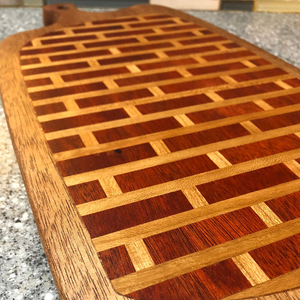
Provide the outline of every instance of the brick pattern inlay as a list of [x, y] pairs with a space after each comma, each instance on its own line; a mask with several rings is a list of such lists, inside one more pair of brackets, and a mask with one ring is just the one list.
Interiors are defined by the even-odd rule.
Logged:
[[[57, 165], [89, 233], [109, 278], [117, 292], [138, 299], [195, 299], [218, 300], [276, 280], [280, 276], [289, 276], [299, 268], [300, 200], [300, 80], [240, 45], [231, 41], [215, 32], [174, 16], [159, 14], [150, 14], [97, 21], [80, 26], [67, 28], [37, 38], [22, 49], [20, 62], [24, 78], [36, 113]], [[250, 240], [257, 241], [255, 248]]]

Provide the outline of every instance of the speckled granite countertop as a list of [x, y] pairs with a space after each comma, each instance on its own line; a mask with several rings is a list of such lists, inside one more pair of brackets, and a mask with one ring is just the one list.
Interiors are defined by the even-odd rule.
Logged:
[[[39, 299], [50, 300], [59, 299], [56, 290], [39, 237], [29, 204], [24, 186], [13, 150], [5, 119], [1, 101], [0, 104], [0, 300], [16, 300]], [[238, 12], [189, 12], [194, 15], [218, 26], [264, 49], [294, 65], [300, 68], [300, 14], [285, 14]], [[37, 8], [0, 8], [0, 41], [6, 37], [15, 33], [42, 27], [42, 10]]]

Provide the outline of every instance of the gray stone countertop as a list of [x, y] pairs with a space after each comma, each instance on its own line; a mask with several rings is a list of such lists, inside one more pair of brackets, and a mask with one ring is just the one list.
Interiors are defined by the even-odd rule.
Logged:
[[[13, 150], [5, 119], [4, 111], [0, 100], [0, 300], [7, 300], [39, 299], [50, 300], [59, 299], [39, 237]], [[300, 68], [300, 14], [253, 13], [249, 12], [199, 12], [191, 11], [190, 13], [230, 32], [260, 47], [294, 65]], [[16, 33], [42, 27], [42, 10], [38, 8], [0, 8], [0, 41], [9, 36]], [[99, 9], [96, 11], [105, 11]]]

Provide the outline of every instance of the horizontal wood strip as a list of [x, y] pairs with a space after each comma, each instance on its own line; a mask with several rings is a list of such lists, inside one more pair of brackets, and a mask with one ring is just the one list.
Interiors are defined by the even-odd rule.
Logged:
[[[253, 86], [258, 84], [271, 83], [279, 79], [286, 80], [296, 78], [292, 75], [285, 75], [281, 76], [271, 77], [267, 78], [254, 80], [233, 84], [222, 84], [222, 85], [206, 87], [197, 89], [173, 93], [168, 94], [180, 97], [178, 95], [189, 95], [189, 92], [193, 91], [199, 93], [213, 92], [211, 91], [217, 92], [236, 88]], [[60, 102], [71, 99], [73, 100], [74, 96], [78, 99], [75, 100], [86, 99], [87, 97], [91, 97], [107, 95], [118, 92], [132, 91], [132, 87], [123, 87], [125, 88], [114, 89], [110, 89], [106, 91], [98, 92], [92, 92], [80, 93], [70, 96], [64, 96], [34, 101], [33, 104], [35, 106], [50, 104], [57, 103], [55, 102]], [[136, 85], [135, 87], [145, 88], [156, 87], [156, 83], [150, 83], [146, 84]], [[194, 81], [190, 78], [184, 78], [180, 80], [183, 82]], [[175, 80], [171, 84], [175, 84], [181, 81], [176, 82]]]
[[[89, 83], [98, 82], [100, 78], [111, 79], [111, 80], [129, 78], [134, 78], [139, 77], [145, 75], [156, 74], [159, 72], [156, 70], [147, 71], [139, 72], [137, 77], [137, 73], [128, 73], [113, 75], [104, 76], [73, 81], [67, 82], [62, 82], [61, 85], [56, 85], [50, 84], [42, 86], [37, 86], [32, 88], [28, 88], [29, 93], [38, 91], [42, 91], [46, 89], [54, 89], [59, 87], [63, 87], [66, 85], [71, 86], [80, 84], [84, 85]], [[255, 71], [261, 71], [266, 70], [275, 69], [276, 67], [272, 65], [268, 65], [255, 68], [250, 68], [252, 69], [246, 67], [243, 69], [227, 71], [217, 72], [206, 74], [188, 77], [183, 81], [188, 81], [200, 79], [211, 78], [221, 76], [225, 74], [230, 75], [244, 74], [251, 73]], [[160, 72], [173, 71], [178, 70], [178, 67], [171, 67]], [[172, 83], [173, 79], [171, 80], [165, 80], [159, 81], [159, 84]], [[129, 85], [134, 89], [137, 85]], [[157, 80], [152, 82], [158, 82]]]
[[[113, 45], [114, 47], [119, 48], [131, 46], [136, 47], [134, 46], [139, 46], [156, 44], [161, 41], [166, 42], [180, 42], [198, 40], [202, 38], [202, 39], [210, 37], [216, 37], [220, 35], [214, 34], [209, 34], [211, 35], [206, 35], [202, 37], [196, 36], [194, 38], [188, 37], [190, 38], [168, 38], [161, 40], [137, 42], [128, 43], [124, 44], [119, 44]], [[37, 57], [41, 57], [45, 56], [47, 57], [52, 54], [50, 53], [38, 53], [40, 54], [22, 55], [21, 56], [22, 59], [28, 59]], [[78, 50], [74, 49], [75, 50], [71, 49], [70, 50], [58, 51], [51, 53], [54, 55], [73, 54], [78, 52]], [[94, 50], [98, 50], [107, 49], [112, 46], [108, 46], [105, 45], [103, 46], [87, 47], [89, 48], [82, 47], [87, 51], [92, 49]], [[214, 41], [216, 42], [210, 42], [198, 43], [197, 46], [202, 45], [204, 46], [209, 45], [213, 45], [222, 41]], [[123, 39], [124, 41], [128, 39], [128, 37], [119, 37], [116, 41], [122, 40]], [[77, 42], [76, 45], [88, 44], [86, 42]], [[226, 44], [232, 42], [228, 40], [223, 40], [222, 42]], [[34, 48], [34, 50], [45, 49], [44, 47], [40, 47], [38, 48]], [[93, 42], [97, 44], [97, 41]], [[113, 38], [111, 41], [113, 42]]]
[[167, 192], [169, 193], [183, 189], [212, 181], [226, 178], [267, 167], [286, 162], [300, 157], [299, 149], [277, 154], [252, 161], [241, 163], [236, 165], [199, 174], [193, 175], [188, 177], [175, 180], [149, 187], [126, 193], [120, 196], [111, 198], [107, 201], [99, 200], [79, 205], [77, 208], [81, 215], [85, 215], [104, 210], [120, 206], [142, 200], [143, 199], [161, 195]]
[[[82, 72], [110, 70], [112, 66], [102, 66], [98, 65], [94, 67], [83, 68], [72, 70], [66, 70], [51, 72], [47, 73], [47, 76], [56, 75], [70, 75], [75, 74], [79, 72]], [[158, 59], [144, 60], [143, 63], [152, 63], [167, 62], [171, 62], [178, 59], [173, 57], [171, 58]], [[45, 73], [41, 72], [43, 73], [32, 75], [27, 75], [23, 77], [26, 80], [38, 79], [43, 78], [45, 77]], [[222, 61], [213, 61], [211, 62], [206, 62], [200, 65], [202, 66], [200, 67], [211, 66], [222, 64]], [[229, 63], [240, 62], [241, 58], [236, 58], [232, 59], [226, 60], [226, 63]], [[128, 65], [128, 64], [121, 63], [117, 64], [114, 64], [114, 67], [123, 67]], [[180, 58], [185, 59], [190, 58], [190, 55], [182, 55]], [[251, 56], [247, 58], [250, 59], [254, 59], [259, 57], [256, 56]], [[169, 68], [167, 68], [158, 68], [161, 70], [165, 70]], [[196, 61], [195, 62], [195, 66], [196, 65], [200, 64]], [[139, 63], [136, 64], [140, 64], [140, 61]], [[191, 65], [186, 65], [189, 66]], [[158, 69], [153, 69], [156, 70]]]
[[205, 267], [229, 258], [240, 255], [260, 247], [262, 247], [285, 238], [290, 237], [296, 234], [300, 233], [300, 219], [296, 219], [249, 235], [210, 248], [169, 261], [116, 279], [112, 280], [112, 284], [118, 293], [127, 294], [147, 287], [179, 276]]
[[[272, 116], [280, 115], [286, 113], [298, 111], [300, 108], [300, 104], [296, 105], [293, 105], [271, 110], [252, 113], [244, 115], [239, 115], [234, 117], [222, 119], [217, 120], [198, 124], [197, 125], [180, 128], [170, 130], [127, 139], [125, 140], [121, 140], [125, 145], [126, 141], [131, 141], [138, 138], [141, 142], [146, 142], [153, 141], [152, 137], [156, 137], [156, 139], [163, 139], [181, 135], [181, 134], [185, 134], [219, 127], [242, 122], [250, 120], [255, 120], [264, 118]], [[70, 136], [72, 135], [89, 131], [95, 131], [107, 129], [132, 124], [137, 124], [144, 121], [151, 120], [159, 120], [162, 113], [158, 113], [154, 116], [148, 115], [140, 117], [134, 118], [129, 118], [108, 122], [84, 126], [70, 129], [62, 130], [45, 134], [46, 139], [49, 140]], [[170, 115], [175, 112], [172, 110], [167, 112], [164, 116]], [[194, 109], [193, 108], [187, 108], [183, 111], [188, 111], [188, 109]], [[179, 109], [181, 113], [184, 109]]]
[[241, 137], [234, 139], [206, 145], [171, 153], [166, 156], [149, 158], [141, 161], [132, 162], [129, 164], [125, 164], [90, 172], [80, 174], [67, 177], [64, 178], [65, 182], [68, 186], [96, 180], [103, 177], [117, 175], [135, 171], [148, 167], [153, 167], [165, 163], [169, 163], [175, 161], [209, 153], [243, 145], [255, 142], [263, 141], [269, 139], [287, 135], [295, 132], [300, 129], [300, 124], [284, 128], [277, 129], [266, 132], [254, 134], [255, 135]]
[[[260, 297], [266, 294], [266, 290], [268, 294], [282, 292], [282, 286], [286, 290], [291, 290], [300, 287], [300, 268], [292, 271], [265, 282], [233, 295], [223, 298], [223, 300], [237, 300], [256, 297]], [[282, 298], [275, 295], [274, 298], [270, 295], [269, 300], [274, 299], [288, 299], [292, 300], [293, 299], [297, 300], [297, 296], [291, 293], [291, 298]], [[295, 299], [292, 295], [296, 296]], [[263, 299], [262, 297], [258, 299]]]

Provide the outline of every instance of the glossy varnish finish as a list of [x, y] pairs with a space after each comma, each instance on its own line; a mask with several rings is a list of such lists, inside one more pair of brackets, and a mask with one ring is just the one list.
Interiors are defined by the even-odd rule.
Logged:
[[[63, 215], [72, 210], [78, 227], [83, 232], [74, 239], [81, 251], [89, 251], [89, 262], [86, 273], [81, 272], [80, 252], [72, 261], [70, 271], [68, 260], [61, 257], [62, 271], [57, 266], [55, 247], [49, 246], [48, 255], [62, 299], [85, 299], [124, 299], [129, 296], [138, 299], [201, 299], [205, 300], [239, 299], [277, 293], [284, 300], [290, 293], [296, 300], [300, 292], [283, 292], [300, 287], [300, 210], [300, 132], [299, 71], [256, 48], [206, 23], [179, 12], [154, 6], [141, 6], [115, 13], [83, 15], [68, 5], [69, 12], [81, 17], [82, 24], [60, 21], [61, 25], [31, 38], [19, 52], [23, 79], [27, 87], [29, 108], [36, 123], [36, 130], [51, 151], [46, 155], [55, 161], [44, 165], [53, 167], [53, 174], [60, 174], [68, 207], [56, 213]], [[68, 287], [68, 281], [61, 283], [65, 275], [65, 269], [72, 273], [74, 267], [77, 271], [75, 280], [87, 282], [87, 291]], [[45, 23], [52, 23], [55, 16], [49, 12], [57, 7], [46, 8]], [[52, 191], [59, 200], [63, 192]], [[86, 239], [84, 247], [79, 243], [82, 236]], [[47, 246], [47, 236], [42, 236]], [[124, 297], [113, 292], [112, 287]], [[98, 288], [93, 285], [99, 280]]]

